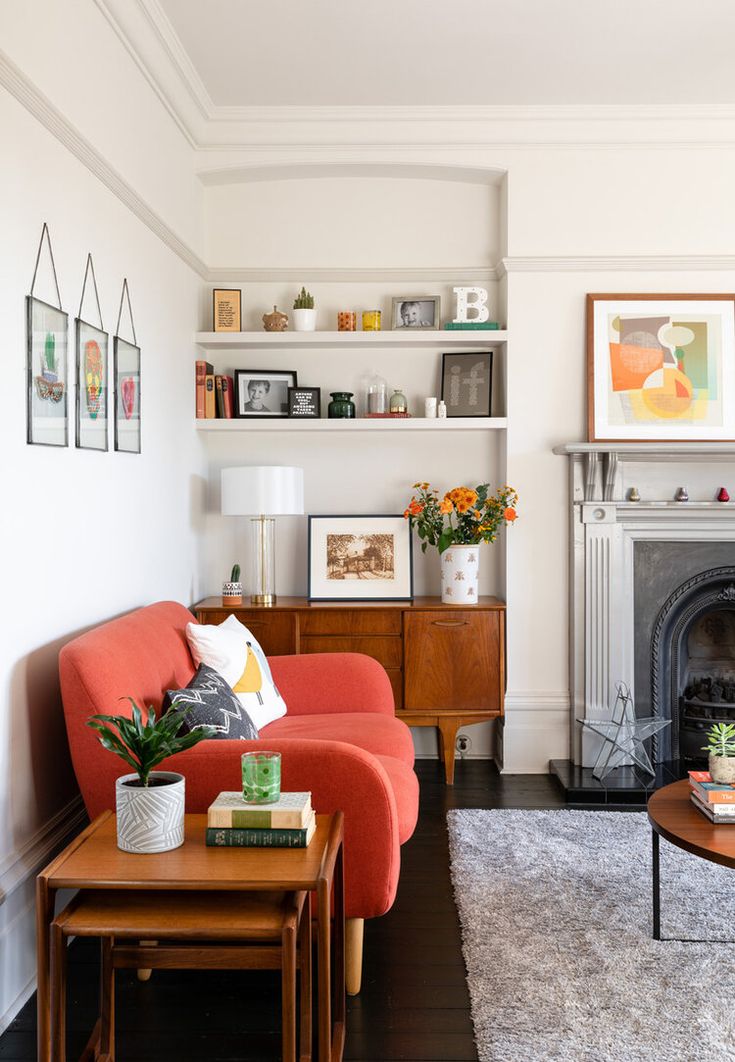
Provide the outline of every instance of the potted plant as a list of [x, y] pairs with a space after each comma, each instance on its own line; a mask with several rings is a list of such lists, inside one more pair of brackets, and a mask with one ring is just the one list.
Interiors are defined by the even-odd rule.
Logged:
[[316, 311], [314, 307], [314, 296], [303, 287], [295, 300], [293, 306], [293, 321], [295, 331], [314, 331], [316, 326]]
[[423, 553], [430, 544], [438, 549], [441, 562], [441, 584], [442, 602], [449, 604], [474, 604], [478, 602], [479, 547], [482, 542], [495, 542], [501, 525], [515, 521], [518, 495], [512, 487], [505, 485], [491, 495], [488, 484], [482, 484], [473, 489], [461, 486], [448, 491], [440, 501], [438, 492], [427, 483], [418, 483], [413, 485], [416, 492], [403, 515], [417, 531]]
[[232, 569], [229, 581], [223, 583], [222, 590], [222, 601], [223, 605], [238, 605], [242, 603], [243, 588], [240, 579], [241, 568], [239, 564], [235, 564]]
[[185, 734], [179, 735], [183, 717], [191, 706], [185, 705], [179, 710], [175, 701], [168, 712], [157, 719], [153, 706], [149, 707], [147, 720], [143, 722], [143, 713], [132, 697], [127, 697], [132, 706], [132, 716], [93, 715], [86, 724], [96, 731], [103, 747], [123, 759], [136, 772], [118, 778], [116, 782], [117, 846], [124, 851], [141, 854], [158, 853], [179, 847], [184, 842], [185, 779], [181, 774], [153, 769], [168, 757], [192, 747], [204, 739], [213, 737], [217, 734], [213, 727], [200, 726]]
[[709, 753], [709, 771], [714, 782], [731, 784], [735, 782], [735, 724], [729, 723], [717, 723], [712, 726], [707, 734], [708, 745], [701, 747]]

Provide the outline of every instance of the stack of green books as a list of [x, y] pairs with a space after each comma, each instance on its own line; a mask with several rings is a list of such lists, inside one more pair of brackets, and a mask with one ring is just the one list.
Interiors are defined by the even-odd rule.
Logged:
[[267, 805], [257, 805], [245, 803], [241, 792], [221, 792], [209, 808], [206, 835], [206, 845], [217, 847], [270, 847], [303, 848], [307, 847], [316, 829], [316, 818], [312, 807], [310, 792], [282, 792], [278, 801]]

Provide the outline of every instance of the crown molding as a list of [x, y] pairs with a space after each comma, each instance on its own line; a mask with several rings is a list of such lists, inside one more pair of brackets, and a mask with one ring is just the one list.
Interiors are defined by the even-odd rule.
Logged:
[[593, 256], [506, 256], [496, 266], [499, 278], [511, 273], [612, 272], [688, 272], [735, 271], [735, 255], [662, 255]]
[[490, 283], [498, 280], [497, 268], [476, 266], [462, 267], [453, 266], [419, 267], [358, 267], [346, 268], [295, 266], [257, 268], [232, 266], [228, 267], [213, 267], [208, 269], [206, 279], [209, 283], [278, 283], [282, 282], [339, 283], [416, 283], [420, 282], [445, 284]]

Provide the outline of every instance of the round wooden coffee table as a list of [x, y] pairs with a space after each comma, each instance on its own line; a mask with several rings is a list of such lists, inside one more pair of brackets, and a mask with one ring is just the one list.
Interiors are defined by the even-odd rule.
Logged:
[[660, 884], [659, 839], [661, 837], [678, 847], [704, 859], [729, 867], [735, 867], [735, 824], [715, 825], [693, 806], [690, 799], [690, 786], [688, 780], [684, 779], [661, 788], [652, 795], [647, 806], [648, 816], [652, 829], [653, 939], [660, 940]]

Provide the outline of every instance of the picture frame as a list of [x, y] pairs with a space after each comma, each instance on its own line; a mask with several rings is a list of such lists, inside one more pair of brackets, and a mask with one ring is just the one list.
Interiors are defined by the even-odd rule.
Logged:
[[26, 298], [27, 394], [27, 444], [63, 447], [68, 446], [68, 315], [64, 311], [29, 294]]
[[237, 369], [234, 374], [235, 380], [235, 417], [260, 419], [285, 418], [289, 417], [289, 388], [296, 388], [298, 383], [296, 370], [253, 369], [243, 370]]
[[451, 352], [442, 354], [441, 399], [446, 403], [447, 417], [490, 417], [492, 406], [492, 386], [493, 350], [470, 352]]
[[76, 448], [107, 452], [108, 448], [108, 393], [109, 389], [108, 368], [108, 333], [78, 317], [75, 319], [76, 351]]
[[321, 415], [321, 389], [317, 387], [288, 387], [288, 416], [297, 419], [319, 419]]
[[140, 454], [142, 449], [141, 442], [141, 351], [138, 346], [116, 335], [113, 344], [114, 407], [114, 450], [121, 452]]
[[735, 440], [735, 294], [587, 294], [587, 364], [588, 436], [590, 442], [691, 442]]
[[213, 289], [213, 332], [236, 333], [241, 332], [242, 318], [242, 293], [240, 289]]
[[388, 601], [411, 600], [413, 596], [413, 545], [409, 522], [401, 515], [310, 515], [308, 529], [308, 599], [314, 601]]
[[438, 330], [441, 325], [441, 297], [437, 295], [423, 295], [419, 296], [398, 296], [392, 298], [391, 326], [392, 330], [407, 330], [411, 329], [428, 330]]

